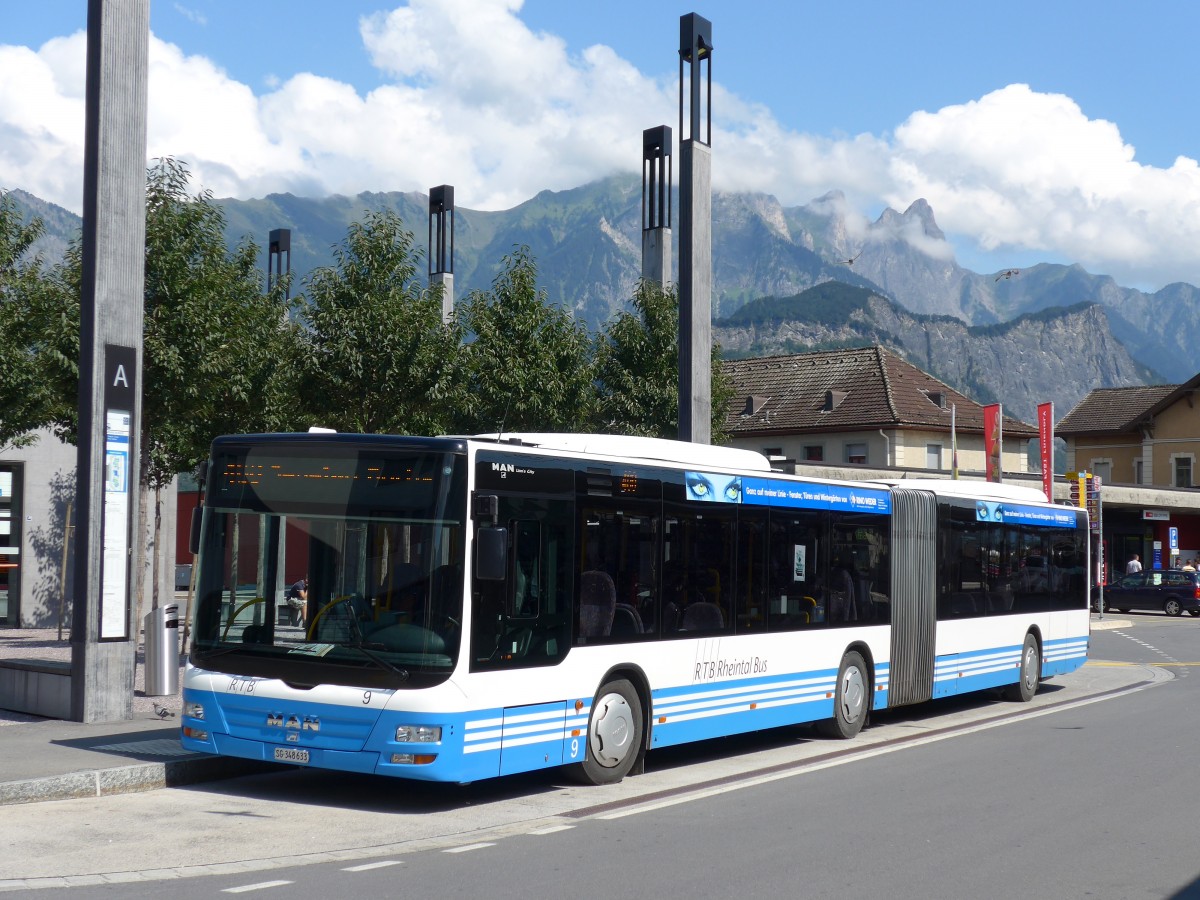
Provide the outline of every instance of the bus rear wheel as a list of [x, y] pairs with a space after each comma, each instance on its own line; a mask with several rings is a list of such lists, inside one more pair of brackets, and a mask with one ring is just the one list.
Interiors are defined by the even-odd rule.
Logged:
[[833, 718], [819, 723], [819, 730], [828, 737], [847, 739], [855, 737], [863, 727], [870, 710], [870, 679], [863, 656], [856, 651], [850, 651], [842, 658], [835, 688]]
[[628, 680], [617, 679], [603, 684], [594, 699], [589, 720], [584, 761], [572, 767], [572, 774], [581, 782], [596, 785], [618, 783], [630, 771], [641, 749], [644, 730], [642, 706], [638, 692]]
[[1027, 634], [1022, 649], [1019, 680], [1016, 684], [1007, 686], [1004, 690], [1005, 699], [1015, 702], [1028, 702], [1032, 700], [1037, 691], [1041, 670], [1041, 661], [1040, 652], [1037, 640], [1033, 634]]

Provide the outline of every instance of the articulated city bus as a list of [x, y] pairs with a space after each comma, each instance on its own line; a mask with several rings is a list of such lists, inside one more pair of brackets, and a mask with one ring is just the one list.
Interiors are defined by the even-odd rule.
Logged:
[[[810, 721], [834, 737], [852, 738], [875, 710], [994, 687], [1027, 702], [1044, 678], [1073, 671], [1085, 662], [1089, 638], [1087, 517], [1083, 510], [1048, 504], [1041, 491], [980, 481], [845, 482], [778, 474], [757, 452], [661, 440], [597, 435], [528, 434], [427, 438], [317, 433], [221, 437], [213, 445], [204, 488], [194, 629], [184, 683], [183, 742], [186, 749], [236, 757], [435, 781], [463, 782], [559, 765], [591, 784], [619, 781], [657, 747]], [[306, 581], [305, 607], [295, 616], [285, 601], [288, 584]]]

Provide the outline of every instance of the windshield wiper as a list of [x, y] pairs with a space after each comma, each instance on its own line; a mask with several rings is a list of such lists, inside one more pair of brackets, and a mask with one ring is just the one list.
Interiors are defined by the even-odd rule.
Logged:
[[365, 646], [361, 638], [358, 643], [352, 644], [343, 644], [342, 646], [357, 650], [377, 665], [398, 674], [402, 680], [406, 680], [411, 676], [408, 670], [395, 665], [379, 654]]

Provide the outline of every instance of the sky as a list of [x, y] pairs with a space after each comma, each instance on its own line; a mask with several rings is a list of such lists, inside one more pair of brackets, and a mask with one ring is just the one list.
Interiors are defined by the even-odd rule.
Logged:
[[[690, 7], [643, 0], [150, 0], [147, 158], [172, 156], [187, 163], [197, 188], [245, 200], [283, 191], [307, 197], [454, 185], [456, 204], [469, 209], [509, 209], [545, 189], [562, 191], [617, 172], [641, 172], [641, 131], [667, 123], [678, 133], [679, 19], [695, 11], [712, 22], [713, 189], [770, 193], [785, 206], [800, 206], [833, 190], [844, 193], [851, 239], [888, 206], [901, 212], [917, 199], [927, 199], [949, 246], [960, 264], [983, 273], [1047, 262], [1076, 263], [1132, 287], [1154, 290], [1177, 280], [1200, 284], [1200, 122], [1194, 114], [1195, 38], [1200, 32], [1200, 3], [1048, 0], [979, 4], [945, 0], [862, 0], [854, 4], [797, 0], [710, 0]], [[81, 212], [87, 0], [0, 0], [0, 189], [19, 188], [76, 212]]]

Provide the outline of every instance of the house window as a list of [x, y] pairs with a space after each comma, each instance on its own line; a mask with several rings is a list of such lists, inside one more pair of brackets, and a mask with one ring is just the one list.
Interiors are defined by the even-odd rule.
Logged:
[[849, 464], [867, 464], [867, 443], [850, 443], [846, 445], [846, 462]]
[[1094, 459], [1092, 462], [1092, 471], [1094, 475], [1100, 477], [1103, 483], [1107, 484], [1111, 483], [1112, 464], [1110, 460], [1098, 460]]
[[1144, 483], [1143, 478], [1143, 460], [1139, 458], [1133, 461], [1133, 483], [1139, 485]]
[[1173, 457], [1174, 477], [1174, 487], [1192, 487], [1192, 458], [1189, 454], [1188, 456], [1179, 456]]
[[926, 468], [936, 470], [940, 469], [942, 465], [942, 456], [943, 446], [939, 443], [931, 443], [926, 445]]
[[803, 460], [811, 462], [819, 462], [824, 460], [823, 445], [806, 445], [803, 449]]
[[767, 447], [762, 450], [763, 455], [770, 457], [783, 457], [783, 451], [781, 447]]

